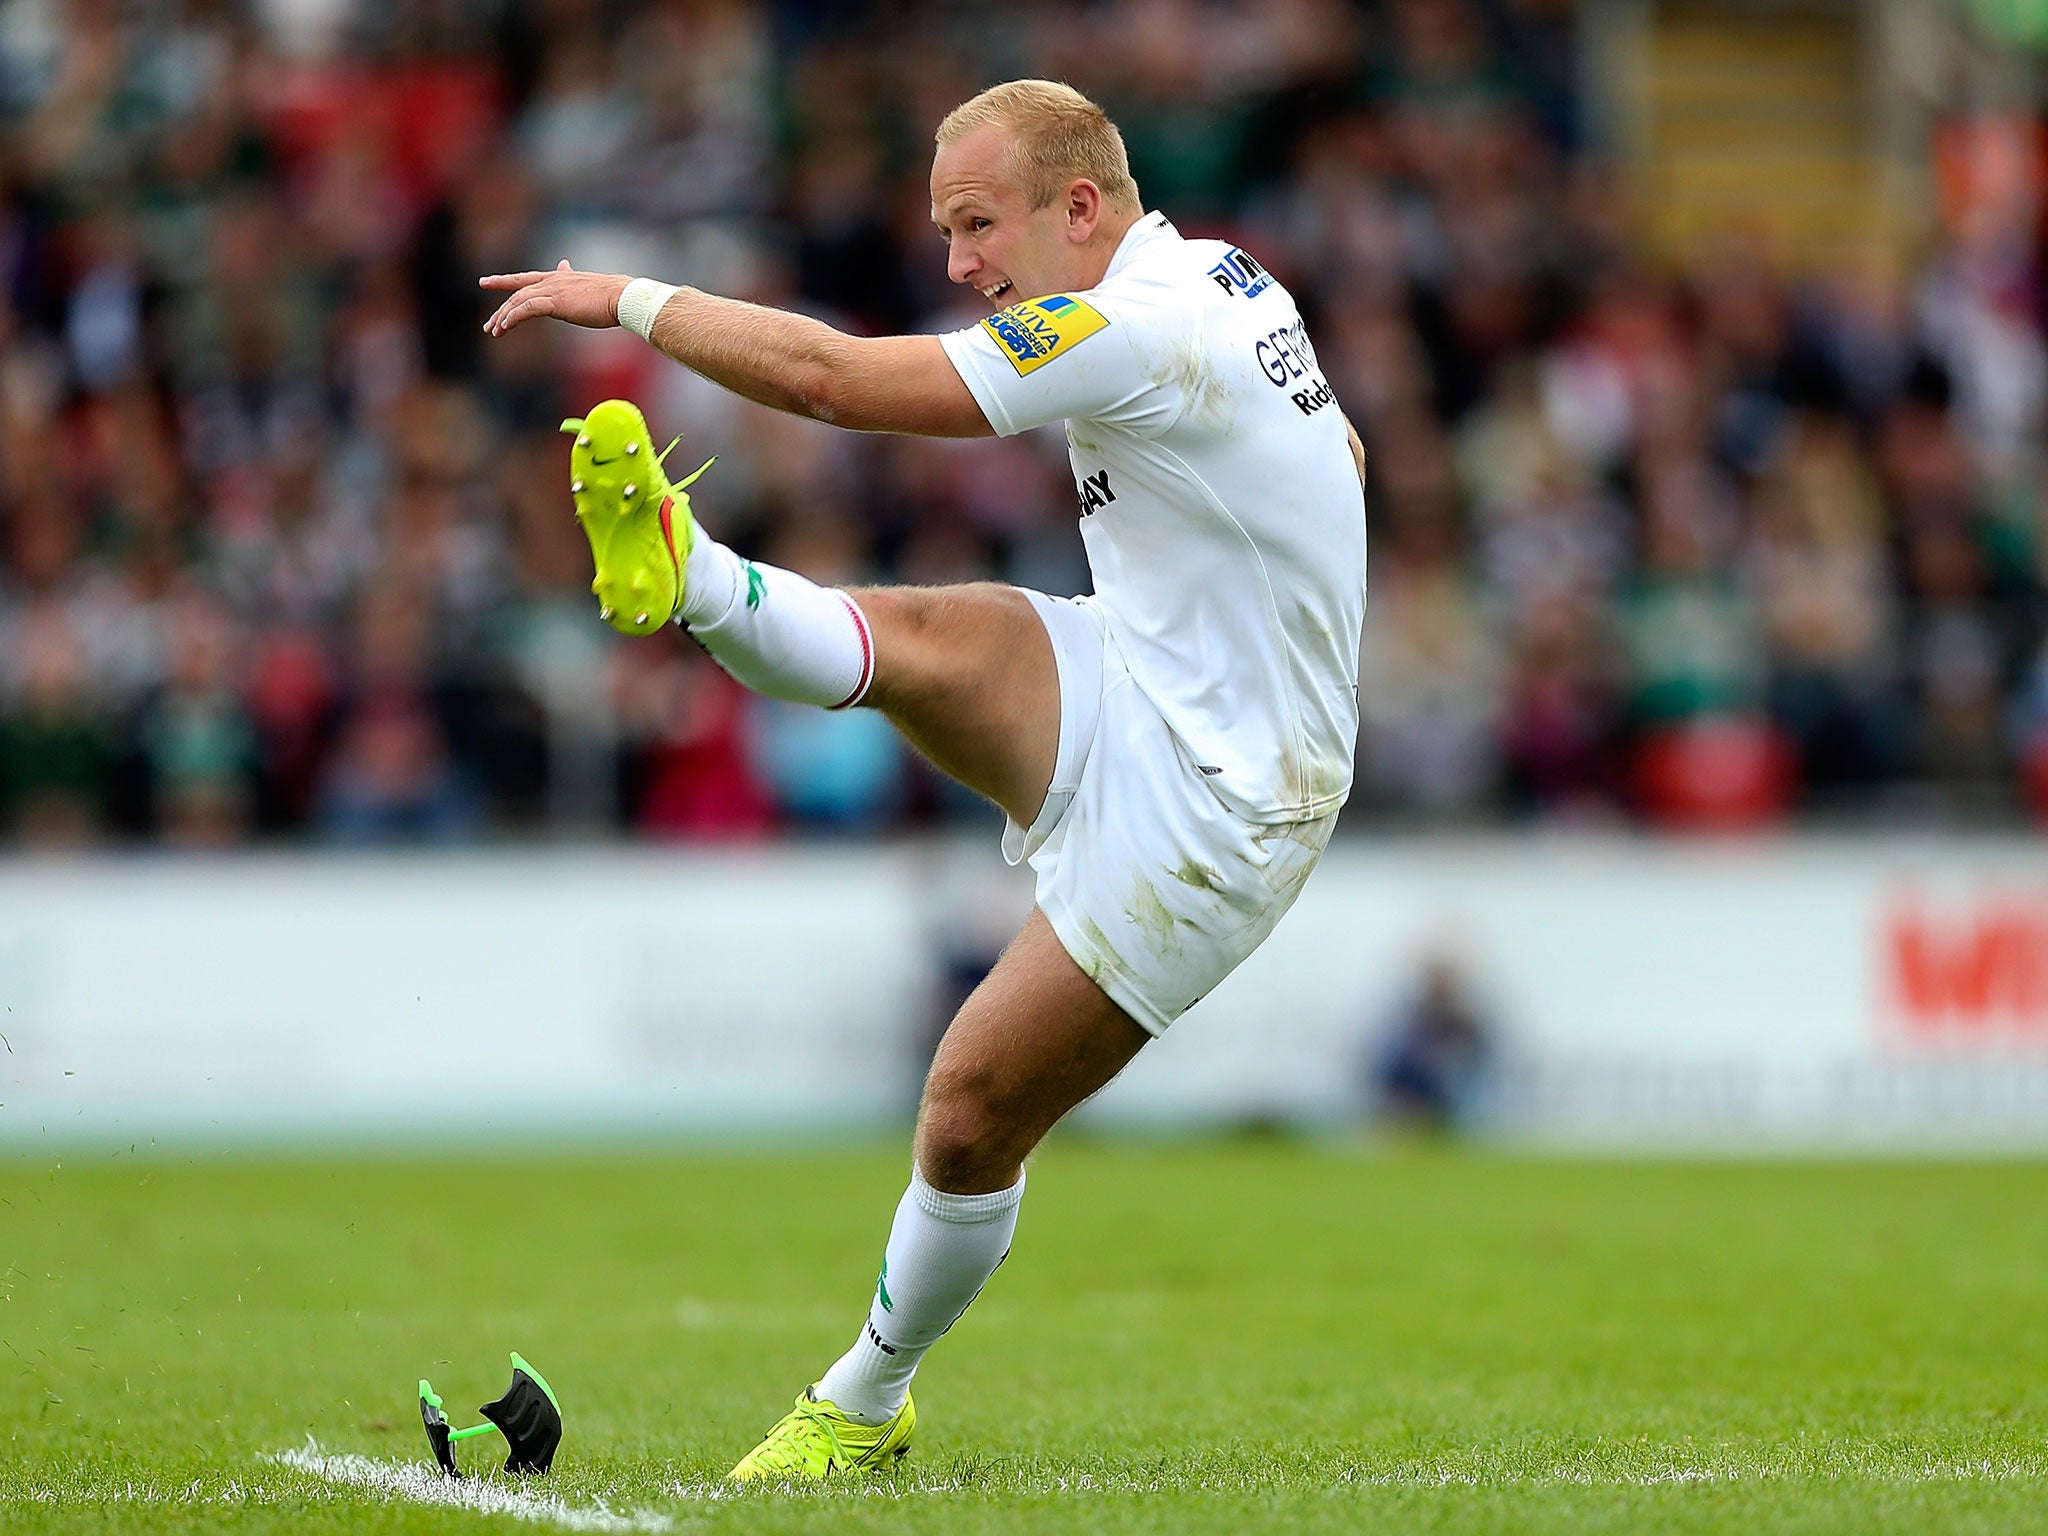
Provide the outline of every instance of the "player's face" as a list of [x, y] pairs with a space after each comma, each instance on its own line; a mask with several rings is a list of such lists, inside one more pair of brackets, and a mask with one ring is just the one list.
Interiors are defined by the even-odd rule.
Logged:
[[934, 162], [931, 185], [933, 219], [949, 248], [948, 271], [951, 280], [974, 287], [996, 308], [1080, 285], [1071, 274], [1079, 265], [1069, 217], [1060, 199], [1036, 209], [1009, 172], [1008, 143], [998, 128], [982, 128], [940, 148]]

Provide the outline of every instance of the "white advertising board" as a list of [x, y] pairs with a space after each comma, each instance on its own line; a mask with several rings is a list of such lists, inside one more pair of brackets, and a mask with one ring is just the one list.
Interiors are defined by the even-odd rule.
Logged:
[[[390, 857], [116, 858], [0, 865], [0, 1143], [62, 1146], [183, 1138], [722, 1134], [887, 1125], [908, 1115], [944, 988], [942, 954], [991, 948], [1029, 905], [1029, 886], [982, 845], [944, 844], [717, 853], [636, 849]], [[1584, 1145], [2048, 1147], [2048, 858], [2029, 842], [1843, 841], [1734, 845], [1507, 839], [1445, 841], [1341, 839], [1268, 945], [1081, 1113], [1099, 1127], [1344, 1122], [1363, 1112], [1373, 1048], [1432, 956], [1449, 956], [1495, 1041], [1479, 1124], [1500, 1137]]]
[[1227, 1103], [1280, 1116], [1335, 1115], [1361, 1101], [1371, 1042], [1414, 989], [1430, 956], [1449, 956], [1495, 1036], [1495, 1077], [1487, 1117], [1496, 1132], [1543, 1139], [1745, 1147], [1754, 1143], [2048, 1145], [2048, 858], [2031, 843], [1854, 842], [1747, 845], [1540, 841], [1355, 844], [1327, 862], [1269, 944], [1174, 1030], [1144, 1078], [1133, 1072], [1102, 1098], [1104, 1113], [1162, 1117], [1219, 1112]]

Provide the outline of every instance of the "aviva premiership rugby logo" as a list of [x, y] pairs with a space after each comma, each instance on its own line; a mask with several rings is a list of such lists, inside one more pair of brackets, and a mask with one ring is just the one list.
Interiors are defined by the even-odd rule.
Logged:
[[1068, 295], [1054, 295], [1013, 305], [981, 323], [1007, 355], [1019, 376], [1026, 375], [1107, 326], [1108, 320], [1086, 303]]

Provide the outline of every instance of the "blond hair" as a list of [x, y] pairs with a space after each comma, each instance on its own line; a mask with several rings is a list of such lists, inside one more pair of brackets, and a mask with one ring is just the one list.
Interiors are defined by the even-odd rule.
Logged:
[[995, 127], [1010, 135], [1010, 167], [1035, 208], [1045, 208], [1077, 178], [1092, 180], [1107, 203], [1137, 209], [1141, 206], [1122, 137], [1101, 107], [1067, 84], [1029, 78], [1000, 84], [981, 92], [949, 113], [936, 130], [936, 143], [942, 147], [984, 127]]

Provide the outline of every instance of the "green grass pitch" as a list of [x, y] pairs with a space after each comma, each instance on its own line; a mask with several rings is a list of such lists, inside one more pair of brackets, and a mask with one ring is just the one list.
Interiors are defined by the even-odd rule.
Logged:
[[[537, 1156], [509, 1161], [50, 1159], [15, 1151], [0, 1162], [0, 1530], [390, 1532], [525, 1530], [1016, 1532], [1945, 1532], [2048, 1531], [2048, 1165], [2032, 1163], [1716, 1163], [1547, 1160], [1250, 1142], [1128, 1146], [1066, 1139], [1035, 1163], [1014, 1256], [922, 1373], [919, 1445], [896, 1474], [867, 1485], [729, 1493], [718, 1477], [857, 1329], [907, 1162], [898, 1146], [776, 1156]], [[546, 1373], [563, 1402], [568, 1436], [551, 1478], [465, 1483], [477, 1508], [434, 1504], [413, 1384], [427, 1374], [463, 1424], [506, 1384], [512, 1348]]]

